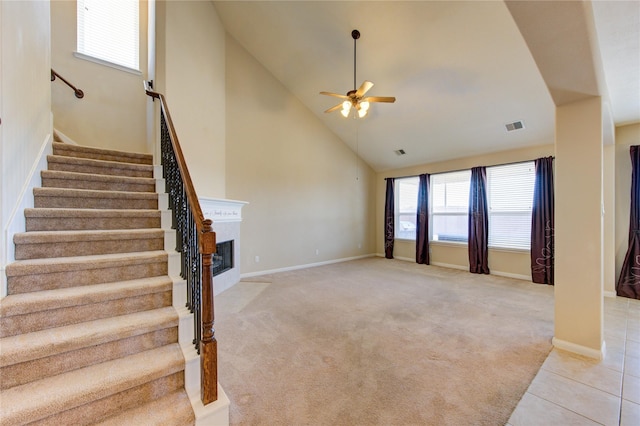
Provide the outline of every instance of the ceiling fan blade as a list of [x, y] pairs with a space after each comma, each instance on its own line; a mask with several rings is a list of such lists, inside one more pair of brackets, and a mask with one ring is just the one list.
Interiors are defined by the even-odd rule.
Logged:
[[342, 103], [339, 104], [334, 106], [326, 110], [325, 113], [329, 113], [337, 110], [341, 108], [342, 107]]
[[321, 95], [324, 95], [336, 97], [343, 99], [349, 99], [349, 97], [345, 95], [338, 94], [330, 92], [320, 92]]
[[360, 98], [364, 96], [364, 94], [374, 86], [374, 83], [369, 81], [364, 81], [361, 86], [357, 89], [356, 94], [355, 92], [356, 97]]
[[390, 97], [370, 96], [372, 97], [367, 97], [362, 99], [361, 102], [366, 102], [364, 101], [371, 102], [382, 102], [391, 103], [395, 102], [396, 98], [394, 97]]

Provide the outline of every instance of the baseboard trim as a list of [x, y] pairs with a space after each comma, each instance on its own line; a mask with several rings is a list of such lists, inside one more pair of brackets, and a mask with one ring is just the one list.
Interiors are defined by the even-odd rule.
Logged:
[[510, 273], [508, 272], [495, 271], [491, 271], [491, 275], [501, 276], [504, 277], [521, 280], [532, 282], [532, 277], [527, 275]]
[[[23, 185], [16, 203], [8, 218], [7, 225], [3, 231], [4, 235], [4, 257], [1, 261], [1, 268], [15, 261], [15, 246], [13, 240], [14, 235], [21, 232], [25, 232], [26, 228], [26, 220], [24, 214], [25, 208], [32, 208], [34, 204], [33, 189], [37, 187], [41, 186], [41, 176], [40, 172], [48, 168], [47, 156], [53, 153], [52, 145], [53, 137], [52, 133], [48, 133], [42, 143], [39, 151]], [[7, 292], [6, 283], [4, 279], [0, 291], [0, 298], [6, 296]]]
[[604, 339], [603, 341], [600, 350], [595, 349], [587, 347], [553, 337], [552, 342], [553, 346], [559, 349], [574, 353], [595, 359], [600, 360], [604, 359], [606, 352], [606, 345]]
[[615, 298], [617, 297], [617, 293], [614, 291], [604, 291], [603, 293], [604, 297]]
[[468, 271], [470, 269], [466, 266], [458, 265], [439, 262], [431, 262], [430, 264], [434, 266], [436, 266], [453, 269], [460, 270]]
[[336, 259], [325, 261], [280, 268], [247, 273], [240, 274], [240, 279], [248, 278], [275, 273], [284, 272], [315, 267], [337, 263], [339, 263], [371, 257], [375, 257], [375, 254], [367, 254], [363, 255], [345, 258]]
[[58, 139], [62, 142], [68, 144], [75, 145], [79, 145], [79, 144], [69, 137], [57, 129], [54, 128], [54, 138]]

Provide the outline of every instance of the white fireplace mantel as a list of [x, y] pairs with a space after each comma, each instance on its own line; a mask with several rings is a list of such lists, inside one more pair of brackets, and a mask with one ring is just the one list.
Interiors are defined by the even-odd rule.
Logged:
[[242, 207], [249, 203], [241, 201], [223, 199], [207, 198], [199, 198], [200, 203], [203, 215], [205, 219], [211, 219], [213, 222], [212, 228], [216, 235], [216, 242], [233, 241], [233, 268], [214, 277], [214, 294], [216, 295], [225, 290], [231, 287], [240, 281], [240, 230], [242, 219]]
[[199, 200], [203, 214], [206, 219], [210, 219], [214, 222], [242, 222], [242, 207], [249, 203], [247, 202], [234, 200], [200, 197]]

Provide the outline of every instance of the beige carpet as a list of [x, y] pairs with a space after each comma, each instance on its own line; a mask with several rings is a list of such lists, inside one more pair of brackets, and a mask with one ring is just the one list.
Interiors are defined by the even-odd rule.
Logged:
[[231, 401], [231, 425], [504, 425], [550, 350], [553, 331], [553, 288], [523, 281], [378, 258], [367, 259], [258, 277], [239, 283], [216, 298], [216, 333], [219, 343], [219, 379]]

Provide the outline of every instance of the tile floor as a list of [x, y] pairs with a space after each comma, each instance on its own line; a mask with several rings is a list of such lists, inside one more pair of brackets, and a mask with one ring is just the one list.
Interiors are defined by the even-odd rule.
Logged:
[[606, 356], [604, 360], [598, 361], [557, 349], [553, 349], [509, 419], [508, 425], [514, 426], [537, 425], [607, 425], [640, 426], [640, 301], [621, 297], [611, 298], [606, 297], [604, 301], [604, 335], [606, 346]]

